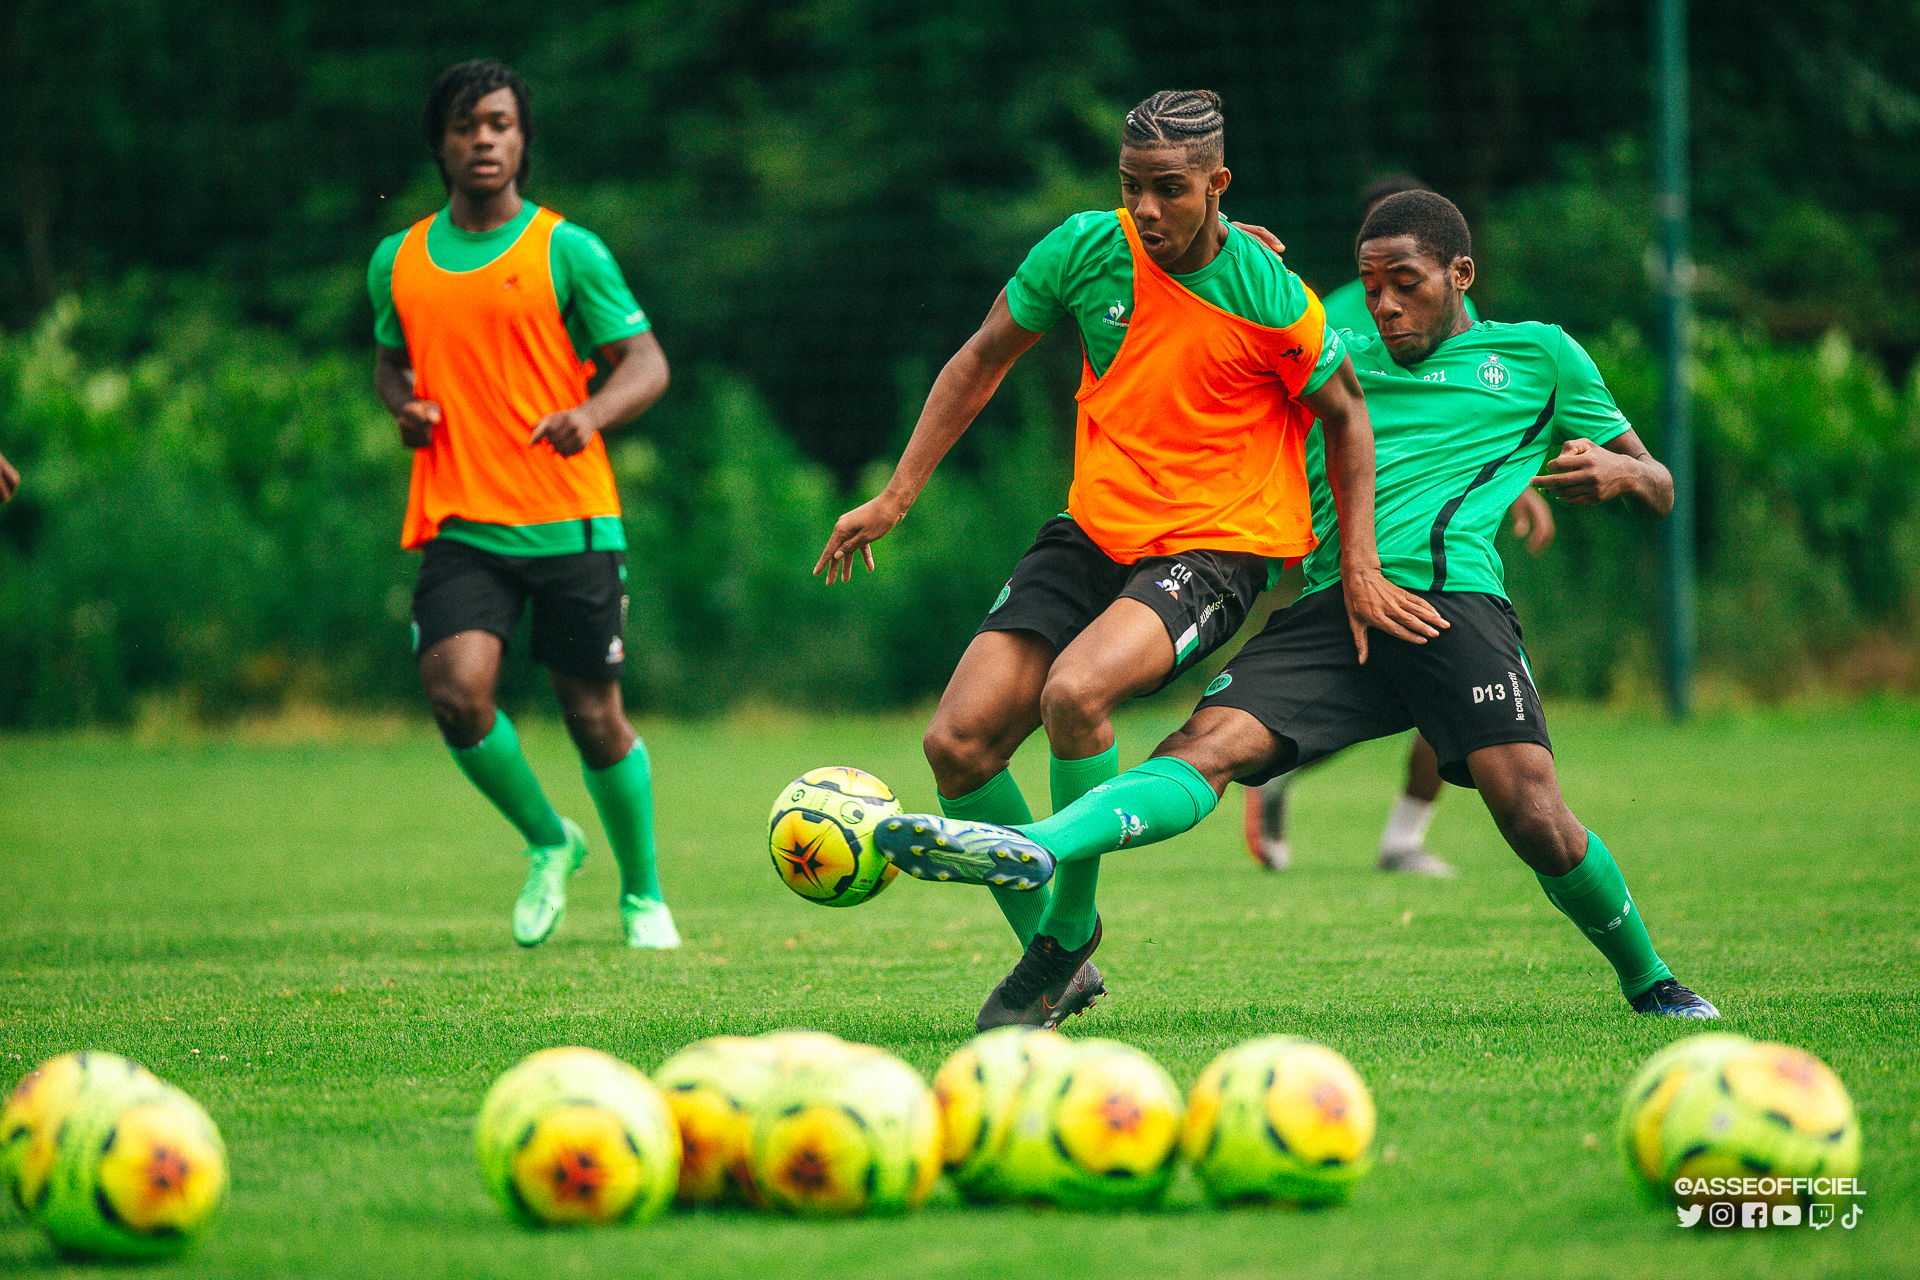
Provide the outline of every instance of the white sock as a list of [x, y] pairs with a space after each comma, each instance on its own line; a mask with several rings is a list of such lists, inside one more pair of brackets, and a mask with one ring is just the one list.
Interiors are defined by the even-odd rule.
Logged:
[[1379, 844], [1382, 853], [1413, 852], [1421, 848], [1437, 807], [1435, 801], [1423, 801], [1403, 793], [1394, 800]]

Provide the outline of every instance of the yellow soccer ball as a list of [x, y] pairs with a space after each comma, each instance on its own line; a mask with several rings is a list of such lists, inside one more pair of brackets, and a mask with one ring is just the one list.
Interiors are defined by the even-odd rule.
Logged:
[[939, 1106], [932, 1092], [914, 1069], [884, 1052], [871, 1049], [816, 1058], [783, 1077], [763, 1103], [750, 1148], [754, 1187], [769, 1208], [809, 1216], [831, 1217], [901, 1212], [918, 1207], [929, 1196], [941, 1171], [942, 1135]]
[[34, 1216], [56, 1245], [65, 1252], [108, 1258], [161, 1258], [175, 1255], [188, 1248], [223, 1202], [227, 1184], [226, 1154], [217, 1127], [190, 1096], [120, 1058], [100, 1071], [89, 1061], [78, 1092], [59, 1127], [54, 1158]]
[[41, 1063], [19, 1081], [0, 1107], [0, 1181], [18, 1205], [32, 1215], [45, 1191], [47, 1178], [53, 1164], [56, 1134], [79, 1093], [89, 1058], [127, 1062], [115, 1055], [81, 1052], [66, 1053]]
[[1172, 1177], [1183, 1110], [1181, 1095], [1163, 1068], [1142, 1051], [1112, 1040], [1069, 1041], [1069, 1051], [1036, 1063], [1020, 1089], [1005, 1150], [997, 1162], [995, 1181], [1001, 1194], [1014, 1199], [1046, 1201], [1068, 1207], [1107, 1209], [1149, 1207], [1160, 1201]]
[[679, 1181], [681, 1141], [673, 1115], [660, 1091], [640, 1071], [598, 1050], [565, 1046], [533, 1054], [504, 1073], [487, 1092], [476, 1125], [476, 1154], [487, 1186], [513, 1219], [531, 1226], [566, 1226], [642, 1221], [655, 1217], [674, 1196]]
[[762, 1102], [779, 1079], [782, 1070], [777, 1046], [761, 1039], [721, 1035], [692, 1043], [670, 1057], [653, 1075], [677, 1123], [683, 1147], [676, 1202], [683, 1205], [738, 1203], [753, 1199], [749, 1156], [754, 1120]]
[[1315, 1206], [1340, 1202], [1371, 1166], [1370, 1150], [1375, 1131], [1375, 1108], [1368, 1088], [1342, 1054], [1304, 1038], [1280, 1035], [1246, 1041], [1217, 1057], [1203, 1072], [1191, 1093], [1181, 1138], [1182, 1150], [1210, 1199], [1219, 1204], [1262, 1200]]
[[881, 820], [900, 811], [900, 803], [882, 781], [858, 769], [836, 766], [811, 770], [783, 789], [773, 806], [768, 823], [772, 864], [784, 883], [797, 895], [823, 906], [846, 907], [869, 901], [894, 881], [898, 869], [873, 846], [872, 835]]
[[1703, 1073], [1710, 1073], [1719, 1062], [1754, 1043], [1746, 1037], [1729, 1033], [1705, 1033], [1677, 1040], [1646, 1059], [1625, 1091], [1616, 1130], [1616, 1144], [1641, 1193], [1659, 1203], [1673, 1200], [1672, 1179], [1668, 1176], [1664, 1129], [1666, 1118], [1676, 1096], [1690, 1080]]
[[971, 1201], [991, 1201], [1002, 1194], [997, 1173], [1012, 1129], [1016, 1098], [1036, 1064], [1057, 1059], [1071, 1051], [1071, 1042], [1055, 1031], [1014, 1026], [998, 1028], [975, 1037], [953, 1053], [934, 1076], [933, 1086], [943, 1117], [945, 1167], [962, 1195]]

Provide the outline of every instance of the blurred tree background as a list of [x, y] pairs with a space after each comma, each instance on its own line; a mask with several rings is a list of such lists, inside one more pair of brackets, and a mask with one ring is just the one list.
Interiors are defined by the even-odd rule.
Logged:
[[[1121, 113], [1157, 87], [1215, 87], [1227, 103], [1232, 215], [1277, 229], [1296, 271], [1324, 290], [1348, 278], [1359, 186], [1387, 170], [1413, 170], [1460, 203], [1475, 228], [1485, 316], [1559, 322], [1585, 342], [1656, 451], [1646, 10], [1641, 5], [1503, 0], [1189, 4], [710, 0], [511, 7], [456, 0], [358, 10], [304, 0], [15, 0], [1, 19], [0, 96], [12, 127], [0, 134], [0, 447], [27, 479], [0, 517], [0, 727], [125, 721], [153, 697], [213, 718], [301, 697], [365, 705], [413, 698], [407, 627], [411, 559], [396, 547], [408, 460], [373, 396], [365, 264], [375, 242], [443, 202], [418, 119], [433, 74], [468, 56], [501, 56], [533, 83], [539, 136], [528, 194], [601, 234], [618, 257], [676, 367], [674, 390], [613, 444], [632, 538], [629, 697], [642, 709], [700, 713], [747, 697], [828, 706], [907, 702], [934, 693], [1016, 556], [1065, 495], [1077, 343], [1057, 333], [1024, 361], [906, 524], [878, 550], [882, 574], [827, 594], [806, 573], [834, 515], [880, 482], [939, 366], [973, 327], [1029, 245], [1071, 212], [1118, 202], [1111, 166]], [[1920, 71], [1920, 11], [1904, 0], [1692, 3], [1704, 669], [1710, 678], [1771, 698], [1811, 686], [1920, 689]], [[1549, 556], [1508, 562], [1548, 691], [1606, 698], [1651, 678], [1654, 565], [1649, 534], [1617, 513], [1568, 512]]]

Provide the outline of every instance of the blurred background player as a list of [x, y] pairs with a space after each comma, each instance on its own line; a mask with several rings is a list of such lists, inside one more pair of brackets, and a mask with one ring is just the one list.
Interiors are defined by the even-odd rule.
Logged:
[[[625, 718], [621, 695], [626, 604], [621, 508], [601, 433], [636, 417], [657, 401], [669, 385], [667, 361], [611, 256], [599, 238], [522, 198], [534, 129], [527, 85], [506, 66], [488, 59], [449, 67], [432, 88], [425, 115], [425, 137], [450, 195], [447, 207], [379, 244], [368, 272], [379, 346], [374, 384], [415, 458], [402, 543], [425, 551], [412, 604], [419, 671], [440, 729], [461, 769], [528, 841], [529, 870], [511, 919], [514, 940], [529, 947], [549, 937], [565, 910], [567, 880], [586, 856], [585, 834], [551, 806], [522, 754], [514, 727], [493, 701], [504, 649], [530, 599], [533, 613], [531, 655], [546, 667], [620, 868], [622, 928], [631, 947], [671, 948], [680, 942], [656, 875], [649, 755]], [[587, 394], [595, 350], [611, 371], [597, 391]]]
[[1149, 759], [1048, 818], [1019, 829], [944, 824], [933, 815], [903, 815], [883, 822], [875, 843], [888, 850], [892, 831], [936, 831], [956, 847], [946, 860], [958, 879], [979, 883], [974, 867], [1022, 864], [1036, 880], [1125, 847], [1150, 845], [1190, 829], [1212, 811], [1229, 782], [1259, 783], [1356, 743], [1418, 727], [1435, 747], [1443, 778], [1478, 789], [1502, 834], [1550, 900], [1607, 959], [1636, 1013], [1691, 1019], [1718, 1018], [1715, 1006], [1677, 982], [1657, 953], [1613, 855], [1569, 810], [1558, 785], [1550, 741], [1493, 540], [1513, 496], [1530, 483], [1581, 506], [1622, 498], [1637, 515], [1663, 517], [1673, 507], [1673, 480], [1632, 431], [1584, 349], [1555, 325], [1470, 323], [1461, 303], [1475, 273], [1467, 224], [1452, 203], [1430, 192], [1407, 192], [1382, 202], [1364, 223], [1356, 248], [1378, 334], [1353, 340], [1350, 354], [1376, 426], [1379, 556], [1388, 576], [1428, 600], [1451, 625], [1427, 644], [1383, 634], [1357, 662], [1348, 635], [1339, 564], [1342, 529], [1329, 525], [1305, 566], [1306, 590], [1296, 603], [1276, 613], [1209, 686], [1194, 713]]
[[17, 488], [20, 479], [18, 471], [5, 459], [4, 455], [0, 455], [0, 503], [10, 500]]
[[[1424, 843], [1444, 784], [1432, 746], [1415, 730], [1409, 750], [1404, 786], [1391, 804], [1378, 849], [1377, 864], [1380, 870], [1451, 878], [1457, 869], [1428, 850]], [[1300, 773], [1293, 770], [1258, 788], [1246, 788], [1243, 830], [1250, 857], [1267, 870], [1286, 870], [1292, 861], [1286, 816], [1288, 792]], [[1515, 499], [1509, 511], [1510, 528], [1532, 554], [1539, 555], [1551, 544], [1555, 531], [1552, 509], [1539, 494], [1528, 488]], [[1378, 333], [1367, 307], [1364, 282], [1358, 276], [1323, 296], [1328, 327], [1364, 336]], [[1391, 173], [1369, 182], [1359, 196], [1360, 224], [1386, 198], [1408, 191], [1432, 191], [1424, 181], [1407, 173]], [[1307, 469], [1319, 504], [1323, 499], [1316, 478], [1325, 472], [1319, 437], [1310, 435], [1307, 446]], [[1263, 228], [1249, 228], [1276, 253], [1284, 253], [1284, 246], [1262, 234]], [[1469, 323], [1480, 320], [1471, 297], [1461, 298]]]
[[[1276, 258], [1221, 219], [1218, 204], [1229, 183], [1219, 99], [1209, 92], [1158, 92], [1126, 115], [1118, 164], [1124, 209], [1076, 214], [1032, 249], [978, 331], [942, 370], [893, 477], [878, 497], [841, 517], [815, 568], [834, 582], [903, 518], [941, 458], [970, 424], [1016, 359], [1060, 319], [1073, 318], [1085, 352], [1068, 512], [1044, 525], [960, 660], [923, 740], [945, 814], [953, 823], [1030, 821], [1030, 810], [1007, 766], [1018, 745], [1043, 725], [1051, 748], [1050, 787], [1056, 810], [1118, 772], [1111, 712], [1126, 699], [1151, 693], [1233, 636], [1269, 580], [1269, 559], [1296, 559], [1314, 546], [1302, 440], [1315, 416], [1328, 445], [1330, 486], [1342, 528], [1354, 644], [1370, 625], [1414, 641], [1433, 632], [1431, 606], [1384, 581], [1372, 546], [1372, 438], [1351, 372], [1313, 294]], [[990, 993], [976, 1025], [1054, 1025], [1105, 991], [1089, 958], [1098, 946], [1097, 865], [1090, 862], [1055, 879], [1050, 894], [1023, 892], [1017, 865], [972, 880], [990, 887], [1025, 950], [1018, 966]], [[884, 849], [901, 868], [925, 879], [955, 879], [936, 845]]]

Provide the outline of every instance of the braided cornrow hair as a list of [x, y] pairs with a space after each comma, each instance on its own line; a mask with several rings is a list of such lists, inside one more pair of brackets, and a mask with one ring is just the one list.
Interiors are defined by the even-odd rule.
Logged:
[[1224, 158], [1224, 122], [1219, 95], [1207, 90], [1183, 91], [1164, 90], [1147, 98], [1127, 113], [1123, 127], [1122, 148], [1147, 149], [1178, 147], [1184, 151], [1191, 165], [1208, 169], [1217, 168]]

